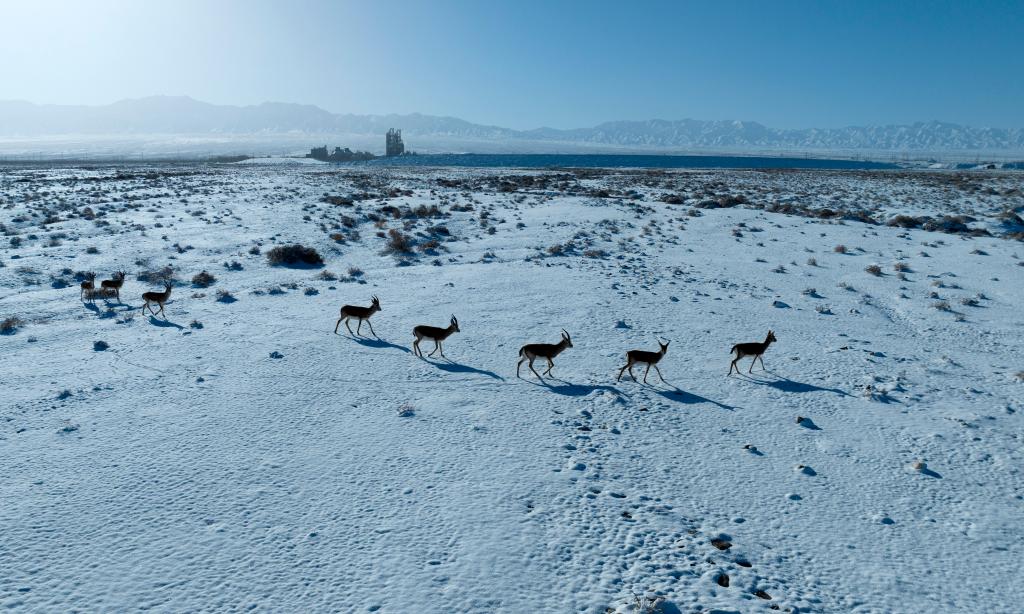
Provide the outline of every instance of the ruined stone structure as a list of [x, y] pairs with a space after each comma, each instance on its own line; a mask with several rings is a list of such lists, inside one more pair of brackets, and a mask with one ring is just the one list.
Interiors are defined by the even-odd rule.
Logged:
[[323, 161], [338, 162], [347, 162], [354, 161], [369, 160], [374, 158], [373, 153], [358, 151], [353, 151], [348, 148], [344, 148], [336, 147], [332, 153], [328, 153], [327, 146], [312, 148], [306, 157]]
[[386, 157], [399, 156], [405, 154], [405, 149], [401, 134], [401, 130], [392, 128], [388, 132], [386, 136]]

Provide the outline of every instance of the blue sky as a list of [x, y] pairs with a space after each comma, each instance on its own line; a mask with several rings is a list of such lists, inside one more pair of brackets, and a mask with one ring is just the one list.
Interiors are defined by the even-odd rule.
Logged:
[[49, 103], [99, 104], [155, 94], [184, 95], [219, 104], [253, 104], [269, 100], [314, 104], [335, 112], [436, 114], [516, 128], [588, 126], [614, 119], [743, 119], [778, 127], [822, 127], [909, 122], [935, 119], [979, 126], [1024, 127], [1024, 2], [601, 2], [396, 1], [232, 0], [116, 1], [0, 0], [0, 98]]

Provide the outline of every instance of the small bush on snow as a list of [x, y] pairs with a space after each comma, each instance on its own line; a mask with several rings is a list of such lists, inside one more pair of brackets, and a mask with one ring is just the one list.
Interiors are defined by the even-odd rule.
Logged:
[[20, 318], [16, 316], [9, 317], [0, 322], [0, 334], [9, 335], [13, 334], [20, 328], [24, 326], [25, 322]]
[[319, 253], [314, 249], [300, 244], [290, 244], [292, 245], [279, 246], [275, 247], [267, 252], [267, 259], [270, 264], [276, 266], [293, 266], [298, 265], [315, 266], [319, 266], [323, 265], [323, 260]]
[[194, 286], [204, 288], [216, 283], [216, 277], [204, 270], [193, 277], [191, 281]]

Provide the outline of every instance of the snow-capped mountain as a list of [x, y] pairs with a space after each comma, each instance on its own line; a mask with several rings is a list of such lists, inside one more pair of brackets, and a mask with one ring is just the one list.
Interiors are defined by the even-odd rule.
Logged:
[[946, 151], [951, 150], [1024, 150], [1024, 128], [978, 128], [936, 121], [905, 125], [861, 126], [821, 129], [774, 129], [752, 121], [652, 120], [607, 122], [591, 128], [567, 129], [542, 128], [523, 131], [472, 123], [458, 118], [417, 114], [401, 115], [372, 115], [336, 114], [312, 105], [270, 102], [251, 106], [214, 105], [185, 97], [156, 96], [99, 106], [40, 105], [19, 101], [0, 102], [0, 137], [25, 137], [82, 134], [126, 135], [137, 134], [319, 134], [383, 135], [390, 127], [401, 127], [409, 136], [504, 142], [510, 144], [544, 141], [595, 146], [674, 149], [731, 148], [737, 149]]

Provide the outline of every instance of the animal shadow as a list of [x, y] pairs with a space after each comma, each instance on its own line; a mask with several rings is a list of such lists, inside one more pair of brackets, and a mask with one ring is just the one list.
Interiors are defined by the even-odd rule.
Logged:
[[577, 384], [570, 383], [560, 379], [549, 376], [548, 379], [537, 382], [525, 380], [532, 384], [546, 389], [556, 394], [572, 397], [586, 396], [596, 391], [608, 391], [620, 397], [629, 397], [615, 386], [603, 385]]
[[150, 324], [158, 327], [167, 328], [174, 328], [179, 330], [183, 330], [184, 326], [171, 322], [165, 319], [162, 320], [157, 318], [153, 315], [149, 315], [149, 320]]
[[438, 361], [432, 361], [425, 358], [424, 361], [443, 371], [454, 373], [465, 373], [483, 375], [497, 380], [504, 381], [504, 378], [492, 371], [485, 370], [454, 362], [449, 359], [445, 358], [446, 362]]
[[399, 350], [408, 353], [412, 352], [408, 348], [381, 339], [377, 339], [362, 337], [351, 336], [350, 338], [362, 346], [378, 349], [390, 348]]
[[741, 374], [742, 378], [755, 384], [768, 386], [779, 390], [783, 392], [794, 393], [801, 393], [821, 391], [822, 392], [831, 392], [843, 396], [851, 396], [845, 391], [835, 388], [826, 388], [803, 382], [799, 382], [774, 373], [770, 371], [763, 372], [770, 374], [777, 379], [763, 379], [747, 374]]
[[651, 386], [651, 389], [658, 394], [668, 400], [680, 403], [687, 404], [709, 403], [726, 410], [732, 411], [736, 409], [734, 406], [727, 405], [683, 390], [674, 385], [668, 384], [671, 388], [667, 390]]

